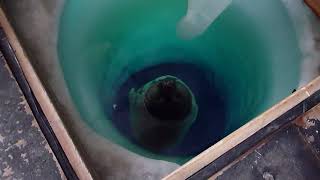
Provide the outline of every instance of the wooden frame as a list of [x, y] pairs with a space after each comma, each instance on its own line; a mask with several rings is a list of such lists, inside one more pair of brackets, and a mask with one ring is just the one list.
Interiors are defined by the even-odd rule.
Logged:
[[70, 162], [74, 170], [79, 178], [87, 180], [93, 179], [88, 169], [82, 159], [75, 145], [67, 131], [58, 113], [52, 103], [39, 78], [31, 64], [29, 59], [24, 51], [22, 47], [2, 8], [0, 8], [0, 23], [7, 36], [9, 42], [14, 51], [20, 66], [29, 84], [37, 99], [54, 132]]
[[[163, 179], [170, 180], [175, 180], [186, 179], [190, 177], [197, 172], [230, 150], [238, 145], [281, 116], [315, 93], [320, 90], [320, 76], [304, 87], [298, 90], [293, 94], [288, 97], [265, 112], [249, 122], [215, 144], [185, 164], [175, 171], [170, 174]], [[303, 110], [305, 111], [312, 107], [310, 107]]]
[[[306, 86], [300, 89], [293, 94], [254, 119], [229, 135], [194, 158], [163, 179], [170, 180], [174, 180], [187, 179], [200, 170], [246, 140], [281, 116], [315, 93], [320, 90], [320, 78], [317, 78]], [[22, 70], [40, 105], [60, 143], [74, 170], [79, 178], [87, 180], [92, 179], [92, 177], [88, 169], [82, 159], [74, 143], [68, 133], [58, 113], [53, 105], [40, 80], [23, 49], [16, 36], [2, 9], [0, 9], [0, 22], [16, 55]]]
[[307, 5], [311, 8], [316, 15], [320, 16], [320, 0], [304, 0]]

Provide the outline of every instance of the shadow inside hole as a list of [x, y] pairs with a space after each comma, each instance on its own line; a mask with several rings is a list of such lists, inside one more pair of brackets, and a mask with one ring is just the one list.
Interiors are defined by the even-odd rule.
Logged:
[[139, 144], [134, 138], [130, 125], [129, 102], [128, 93], [133, 88], [138, 89], [148, 82], [160, 76], [167, 75], [175, 76], [183, 81], [191, 90], [195, 98], [199, 108], [197, 118], [181, 142], [174, 145], [174, 146], [159, 150], [157, 153], [173, 156], [180, 155], [178, 156], [196, 155], [207, 148], [214, 143], [221, 139], [225, 135], [226, 117], [227, 110], [224, 98], [226, 95], [219, 91], [216, 87], [219, 82], [213, 82], [214, 77], [214, 73], [189, 63], [167, 63], [149, 67], [132, 74], [129, 77], [118, 89], [113, 101], [113, 107], [107, 107], [107, 112], [110, 116], [114, 125], [122, 134], [133, 142]]

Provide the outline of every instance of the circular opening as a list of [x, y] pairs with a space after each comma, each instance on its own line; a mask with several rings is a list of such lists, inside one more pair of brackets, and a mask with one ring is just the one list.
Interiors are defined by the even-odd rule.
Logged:
[[[61, 65], [70, 93], [77, 108], [86, 124], [100, 135], [134, 152], [147, 157], [182, 163], [204, 150], [283, 98], [289, 95], [298, 84], [300, 63], [300, 54], [293, 27], [281, 2], [277, 0], [261, 1], [235, 0], [201, 36], [187, 41], [179, 38], [176, 33], [177, 24], [186, 13], [187, 1], [174, 1], [170, 0], [154, 1], [137, 0], [133, 1], [122, 1], [110, 0], [102, 1], [71, 0], [66, 3], [61, 20], [58, 52]], [[187, 85], [194, 96], [198, 106], [198, 110], [196, 119], [182, 138], [180, 142], [157, 152], [146, 149], [133, 138], [132, 128], [130, 124], [130, 110], [129, 95], [131, 89], [138, 89], [152, 80], [165, 75], [175, 76]], [[167, 119], [170, 115], [162, 114], [163, 111], [179, 112], [176, 119], [183, 117], [189, 109], [188, 103], [178, 103], [180, 105], [171, 105], [175, 108], [150, 110], [152, 106], [148, 108], [150, 112], [161, 119]]]

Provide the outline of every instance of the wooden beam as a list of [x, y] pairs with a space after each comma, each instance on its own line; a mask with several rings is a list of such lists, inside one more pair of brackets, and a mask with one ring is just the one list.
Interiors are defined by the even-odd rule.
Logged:
[[312, 9], [314, 13], [320, 17], [320, 0], [304, 0], [307, 5]]
[[167, 180], [175, 180], [186, 179], [218, 158], [260, 130], [272, 122], [283, 114], [291, 109], [310, 96], [320, 89], [320, 76], [304, 87], [298, 90], [293, 94], [288, 97], [265, 112], [249, 122], [223, 139], [200, 154], [163, 179]]
[[[219, 157], [251, 136], [270, 123], [275, 119], [311, 95], [316, 91], [320, 89], [320, 78], [317, 78], [309, 84], [276, 105], [267, 111], [246, 124], [220, 141], [203, 152], [163, 179], [174, 180], [186, 179]], [[52, 103], [41, 82], [19, 42], [2, 9], [0, 9], [0, 23], [7, 35], [11, 45], [15, 51], [19, 62], [32, 89], [45, 114], [61, 145], [69, 159], [70, 162], [80, 179], [90, 180], [92, 178], [89, 172], [66, 129], [60, 117]], [[305, 0], [306, 3], [313, 9], [316, 14], [320, 15], [320, 0]]]
[[21, 45], [2, 8], [0, 8], [0, 22], [1, 26], [4, 30], [8, 38], [9, 42], [11, 46], [14, 50], [18, 61], [25, 76], [36, 98], [39, 103], [53, 130], [72, 166], [77, 175], [81, 179], [89, 180], [93, 179], [88, 169], [82, 159], [75, 145], [67, 131], [59, 115], [49, 97], [44, 87], [29, 60]]

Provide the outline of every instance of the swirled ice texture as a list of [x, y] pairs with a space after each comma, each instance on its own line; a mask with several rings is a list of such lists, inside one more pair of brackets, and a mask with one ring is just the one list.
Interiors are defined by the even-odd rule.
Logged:
[[[96, 133], [129, 150], [147, 157], [166, 160], [181, 163], [210, 146], [283, 98], [291, 94], [292, 90], [298, 86], [299, 76], [299, 69], [301, 56], [293, 26], [282, 3], [277, 0], [234, 0], [230, 6], [225, 10], [205, 32], [196, 38], [186, 41], [178, 37], [176, 33], [177, 25], [187, 12], [187, 1], [173, 0], [152, 1], [138, 0], [70, 0], [66, 2], [60, 24], [58, 48], [59, 58], [67, 85], [76, 107], [87, 125], [93, 129]], [[182, 143], [162, 152], [152, 152], [144, 148], [130, 138], [130, 128], [128, 118], [127, 90], [163, 75], [173, 75], [182, 80], [193, 90], [199, 103], [199, 115]]]

